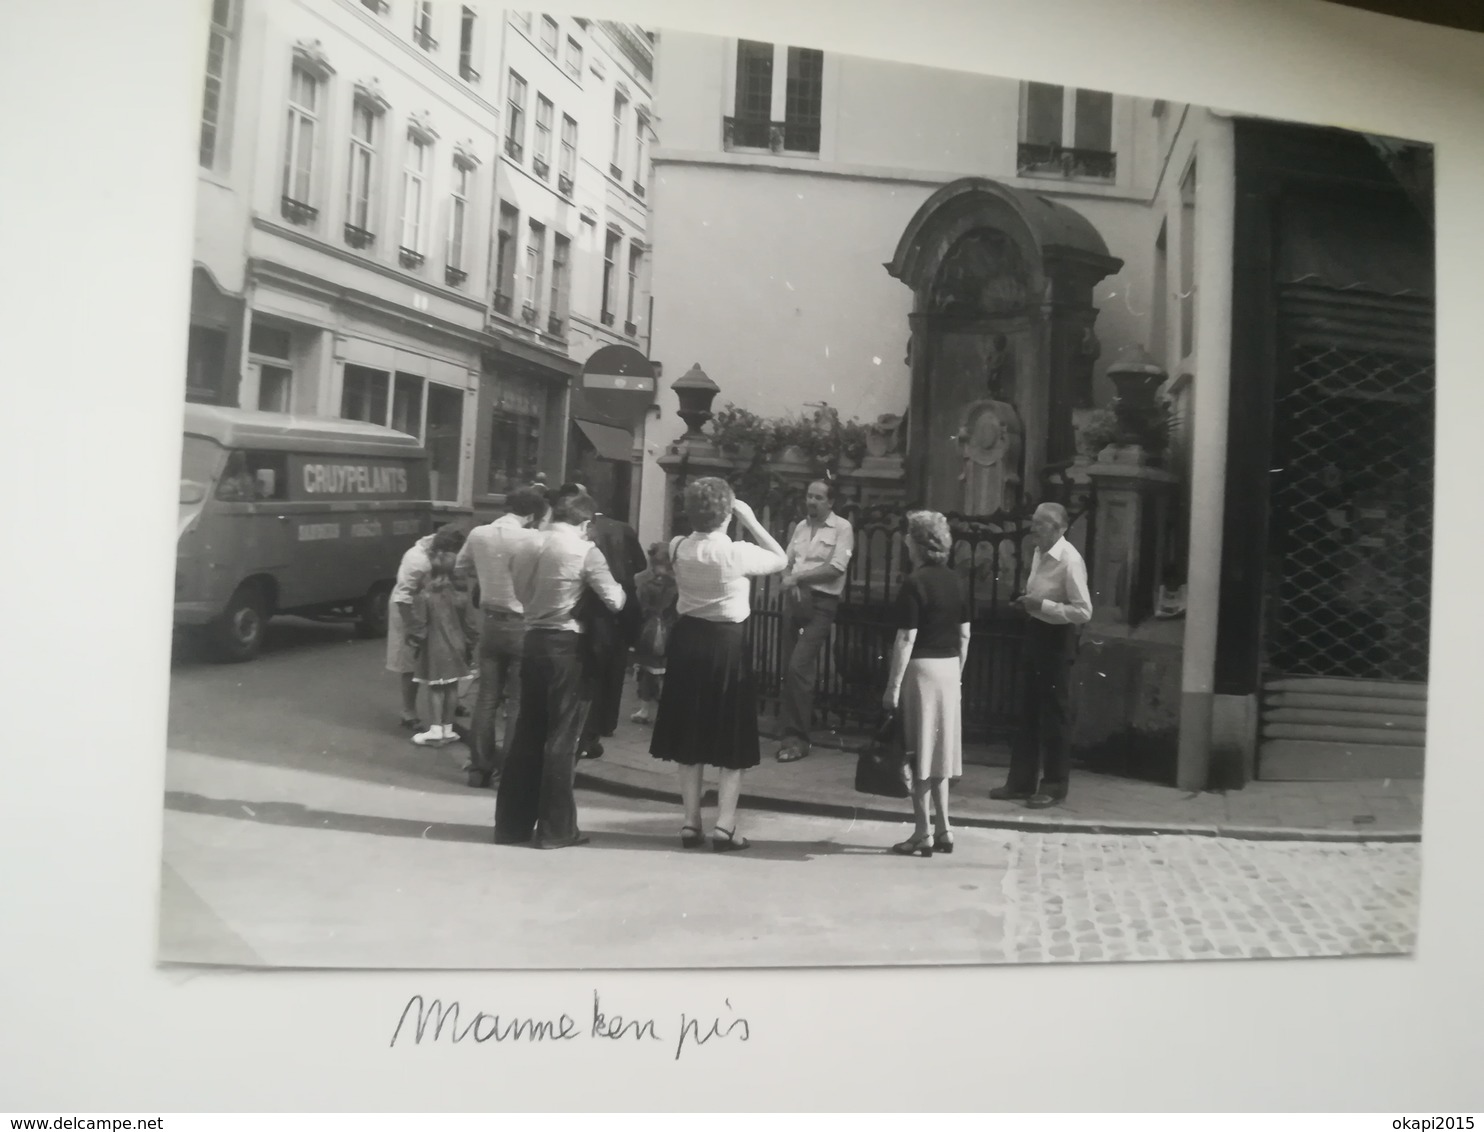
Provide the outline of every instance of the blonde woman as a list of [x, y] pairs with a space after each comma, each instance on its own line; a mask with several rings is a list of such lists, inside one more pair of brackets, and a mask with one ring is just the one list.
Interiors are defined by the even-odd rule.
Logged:
[[[902, 586], [897, 603], [897, 630], [883, 707], [901, 712], [908, 764], [912, 777], [913, 837], [890, 847], [895, 854], [930, 856], [954, 851], [948, 813], [949, 782], [962, 774], [961, 684], [972, 628], [966, 592], [960, 577], [946, 565], [952, 542], [946, 518], [937, 512], [915, 511], [907, 515], [906, 546], [913, 570]], [[933, 804], [934, 826], [929, 831], [929, 796]]]

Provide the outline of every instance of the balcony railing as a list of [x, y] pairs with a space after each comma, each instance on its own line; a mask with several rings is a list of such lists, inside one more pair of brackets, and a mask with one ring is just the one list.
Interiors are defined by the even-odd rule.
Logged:
[[533, 158], [533, 169], [536, 176], [542, 180], [546, 180], [549, 174], [549, 162], [539, 157]]
[[629, 320], [624, 322], [624, 329], [625, 335], [631, 338], [637, 336], [637, 325], [635, 321]]
[[554, 315], [549, 315], [547, 322], [547, 329], [549, 334], [560, 337], [564, 336], [565, 328], [565, 322], [560, 316]]
[[563, 196], [572, 197], [575, 186], [573, 177], [566, 174], [559, 174], [558, 179], [558, 189]]
[[428, 30], [420, 27], [415, 29], [413, 36], [415, 42], [421, 47], [429, 52], [436, 51], [438, 47], [438, 41], [432, 37]]
[[507, 316], [511, 315], [513, 299], [512, 295], [497, 290], [494, 295], [494, 299], [493, 303], [495, 311], [500, 314]]
[[538, 312], [536, 308], [533, 304], [528, 303], [523, 306], [521, 319], [528, 325], [536, 325], [538, 320]]
[[767, 150], [775, 148], [772, 142], [776, 132], [778, 149], [782, 148], [782, 124], [775, 124], [765, 117], [731, 116], [723, 118], [723, 145], [726, 150], [738, 148]]
[[622, 184], [623, 178], [623, 170], [616, 164], [610, 164], [609, 175], [615, 180]]
[[404, 246], [399, 248], [399, 261], [404, 268], [411, 270], [419, 268], [424, 264], [426, 258], [424, 254], [416, 250]]
[[642, 200], [646, 196], [646, 188], [640, 181], [636, 180], [632, 183], [632, 190], [634, 195]]
[[603, 326], [612, 327], [615, 323], [615, 316], [613, 312], [604, 310], [599, 317]]
[[451, 265], [445, 267], [445, 280], [448, 286], [459, 287], [467, 280], [467, 272]]
[[318, 218], [318, 209], [306, 203], [294, 199], [285, 195], [281, 199], [281, 214], [291, 223], [303, 226], [312, 225]]
[[344, 238], [347, 245], [360, 250], [364, 250], [373, 246], [376, 238], [374, 233], [364, 228], [346, 222], [344, 226]]
[[463, 59], [460, 63], [459, 72], [462, 79], [473, 84], [478, 84], [481, 77], [480, 72], [474, 68], [468, 59]]
[[1116, 179], [1117, 159], [1116, 154], [1098, 150], [1082, 149], [1042, 144], [1020, 143], [1017, 153], [1018, 173], [1027, 176], [1051, 176], [1068, 178], [1111, 181]]
[[516, 162], [521, 162], [523, 159], [523, 146], [514, 136], [506, 136], [504, 150], [506, 155]]

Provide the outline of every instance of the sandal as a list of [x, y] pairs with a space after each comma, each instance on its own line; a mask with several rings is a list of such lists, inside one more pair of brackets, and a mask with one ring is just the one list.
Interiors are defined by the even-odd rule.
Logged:
[[705, 844], [705, 839], [699, 827], [686, 825], [681, 828], [681, 839], [682, 847], [686, 849], [699, 848]]
[[951, 854], [954, 849], [954, 844], [952, 831], [944, 831], [934, 835], [933, 850], [938, 853]]
[[890, 846], [890, 852], [900, 855], [919, 855], [925, 858], [929, 858], [933, 855], [934, 847], [929, 834], [924, 834]]
[[751, 843], [744, 837], [738, 837], [735, 833], [735, 828], [731, 831], [727, 831], [718, 826], [714, 831], [711, 838], [711, 847], [714, 852], [732, 852], [745, 850], [751, 847]]

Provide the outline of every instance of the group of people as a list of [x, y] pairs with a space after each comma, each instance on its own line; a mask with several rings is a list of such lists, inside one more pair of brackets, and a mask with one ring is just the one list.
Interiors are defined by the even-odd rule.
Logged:
[[[556, 849], [583, 844], [574, 795], [576, 760], [602, 756], [602, 738], [614, 733], [630, 658], [637, 662], [639, 706], [632, 719], [653, 725], [650, 753], [675, 765], [682, 804], [681, 846], [731, 852], [750, 848], [737, 816], [745, 771], [761, 763], [756, 692], [746, 630], [753, 577], [782, 574], [784, 642], [783, 737], [774, 757], [787, 764], [809, 756], [815, 666], [833, 625], [854, 543], [852, 526], [833, 511], [833, 485], [822, 480], [808, 486], [805, 515], [783, 548], [724, 480], [707, 476], [686, 485], [683, 507], [692, 533], [643, 549], [632, 527], [603, 515], [581, 484], [567, 484], [550, 496], [533, 487], [510, 493], [506, 514], [467, 535], [448, 527], [420, 541], [405, 558], [389, 617], [388, 667], [403, 674], [403, 723], [415, 730], [418, 683], [430, 688], [432, 726], [413, 735], [414, 743], [437, 745], [455, 740], [456, 686], [478, 665], [479, 691], [469, 735], [471, 784], [497, 786], [494, 841]], [[947, 786], [962, 773], [961, 689], [973, 619], [963, 581], [946, 564], [953, 541], [944, 515], [915, 510], [907, 515], [906, 545], [912, 568], [896, 600], [897, 627], [883, 707], [900, 712], [915, 831], [892, 852], [925, 856], [953, 851]], [[1025, 721], [1014, 743], [1007, 781], [990, 795], [1040, 808], [1063, 801], [1068, 787], [1067, 698], [1076, 627], [1092, 616], [1085, 564], [1065, 537], [1068, 515], [1058, 504], [1042, 504], [1032, 522], [1035, 550], [1025, 592], [1015, 600], [1028, 616]], [[718, 773], [717, 810], [708, 828], [701, 811], [705, 768]], [[496, 741], [500, 704], [507, 704], [504, 742]], [[729, 537], [733, 522], [749, 540]], [[468, 590], [477, 589], [478, 623]]]

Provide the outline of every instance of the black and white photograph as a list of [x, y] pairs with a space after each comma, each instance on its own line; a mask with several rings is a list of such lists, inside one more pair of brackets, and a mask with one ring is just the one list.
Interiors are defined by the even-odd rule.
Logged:
[[1433, 575], [1435, 386], [1434, 147], [1423, 140], [1156, 97], [1058, 83], [1041, 60], [1033, 77], [943, 69], [791, 43], [451, 0], [211, 0], [201, 99], [185, 362], [156, 959], [161, 963], [270, 968], [641, 969], [1027, 965], [1405, 955], [1417, 948]]

